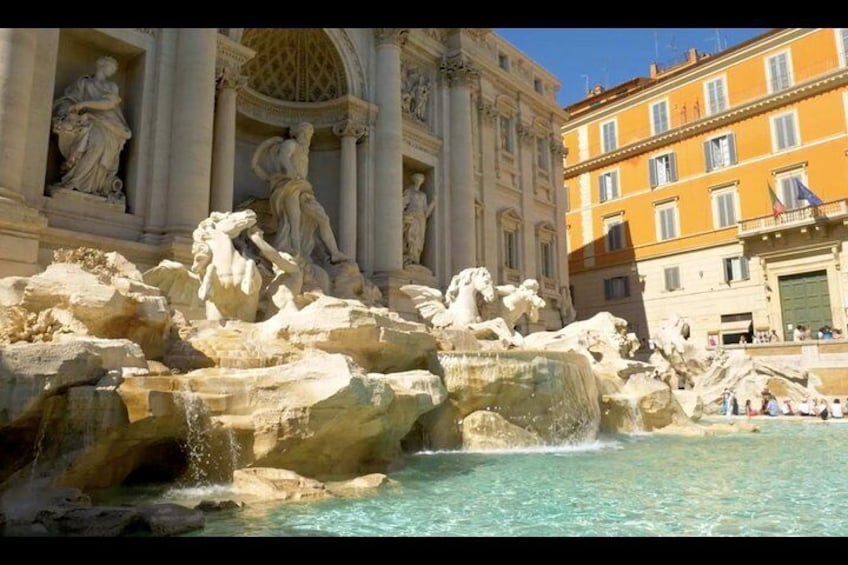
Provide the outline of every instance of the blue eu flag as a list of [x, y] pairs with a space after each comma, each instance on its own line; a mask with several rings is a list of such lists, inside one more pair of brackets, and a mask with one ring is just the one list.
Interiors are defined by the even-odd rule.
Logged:
[[798, 199], [803, 199], [807, 201], [809, 205], [816, 206], [823, 204], [822, 200], [817, 196], [796, 177], [794, 179], [796, 186], [796, 194]]

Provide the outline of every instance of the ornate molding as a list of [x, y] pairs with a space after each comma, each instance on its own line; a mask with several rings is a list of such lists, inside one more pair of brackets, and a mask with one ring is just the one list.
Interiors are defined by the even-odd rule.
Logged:
[[237, 105], [238, 112], [266, 124], [279, 127], [287, 127], [294, 123], [305, 121], [312, 123], [316, 127], [331, 127], [339, 122], [350, 119], [367, 124], [372, 123], [377, 111], [376, 106], [353, 96], [347, 95], [334, 100], [315, 103], [284, 102], [264, 95], [248, 86], [238, 92]]
[[493, 122], [498, 118], [499, 112], [494, 103], [484, 100], [481, 97], [477, 102], [477, 108], [481, 115], [485, 120], [489, 122]]
[[154, 38], [158, 37], [158, 28], [132, 28], [136, 31], [150, 36]]
[[216, 66], [222, 67], [229, 66], [239, 68], [245, 63], [250, 60], [256, 55], [255, 51], [219, 33], [216, 36]]
[[404, 144], [408, 146], [419, 150], [427, 154], [435, 156], [439, 155], [442, 149], [443, 144], [442, 139], [434, 135], [415, 122], [409, 121], [405, 121], [403, 125], [402, 136]]
[[363, 122], [351, 119], [348, 118], [333, 125], [332, 130], [335, 135], [341, 138], [346, 137], [353, 137], [357, 140], [368, 134], [368, 127]]
[[440, 65], [439, 69], [450, 85], [468, 85], [480, 76], [480, 71], [476, 66], [472, 64], [468, 57], [461, 53], [459, 53], [444, 59]]
[[401, 47], [406, 43], [409, 33], [409, 28], [375, 28], [374, 33], [377, 45], [388, 44], [393, 44]]
[[536, 131], [531, 124], [518, 123], [516, 126], [516, 131], [518, 136], [522, 141], [526, 141], [531, 140], [536, 136]]
[[238, 91], [247, 86], [248, 78], [238, 67], [227, 65], [217, 66], [215, 75], [216, 83], [216, 89], [220, 90], [226, 88], [234, 89]]
[[444, 43], [447, 38], [447, 31], [443, 28], [423, 28], [422, 30], [424, 34], [440, 43]]
[[829, 90], [848, 84], [848, 69], [842, 68], [827, 76], [811, 80], [789, 89], [757, 99], [729, 109], [722, 113], [697, 120], [655, 136], [632, 143], [610, 152], [580, 162], [564, 170], [564, 175], [572, 176], [614, 163], [667, 145], [736, 122]]
[[561, 140], [555, 136], [551, 136], [549, 140], [550, 147], [550, 151], [552, 154], [561, 158], [568, 155], [568, 148], [564, 146]]

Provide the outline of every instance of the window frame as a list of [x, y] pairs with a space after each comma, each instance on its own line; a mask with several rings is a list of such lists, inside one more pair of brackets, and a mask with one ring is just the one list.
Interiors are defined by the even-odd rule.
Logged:
[[[734, 184], [729, 186], [724, 186], [711, 190], [711, 205], [713, 220], [713, 229], [716, 230], [726, 229], [737, 225], [739, 221], [740, 201], [739, 192], [736, 185]], [[734, 222], [727, 225], [722, 226], [720, 220], [720, 215], [719, 200], [727, 195], [731, 196], [733, 203], [733, 208]]]
[[848, 66], [848, 28], [834, 28], [834, 35], [836, 43], [839, 67], [842, 68]]
[[[776, 153], [788, 151], [798, 148], [802, 145], [797, 107], [789, 110], [769, 117], [771, 139], [772, 143], [772, 152]], [[778, 133], [776, 124], [777, 120], [785, 118], [790, 115], [793, 130], [793, 134], [795, 138], [795, 144], [782, 148], [778, 148]]]
[[[626, 275], [620, 275], [618, 276], [604, 278], [604, 301], [619, 300], [630, 297], [630, 288], [629, 277]], [[623, 291], [619, 297], [613, 293], [614, 287], [614, 281], [618, 280], [623, 281]]]
[[[514, 156], [516, 147], [515, 140], [515, 126], [514, 117], [504, 114], [500, 114], [498, 121], [499, 151], [508, 155]], [[506, 137], [506, 143], [504, 143], [504, 136], [503, 132], [504, 126], [504, 121], [505, 119], [507, 128]]]
[[[716, 170], [725, 169], [738, 163], [738, 151], [734, 131], [728, 131], [720, 134], [709, 137], [704, 142], [705, 172], [709, 173]], [[723, 138], [728, 138], [728, 156], [729, 162], [721, 166], [716, 166], [712, 149], [712, 143]]]
[[[598, 200], [600, 204], [614, 200], [615, 200], [621, 197], [621, 193], [619, 179], [619, 168], [613, 168], [600, 173], [598, 176]], [[614, 179], [613, 188], [614, 195], [612, 197], [601, 199], [601, 179], [608, 176]], [[604, 194], [606, 195], [606, 190], [604, 190]]]
[[[766, 76], [767, 94], [775, 94], [791, 88], [795, 83], [791, 52], [791, 48], [787, 46], [787, 48], [774, 52], [764, 57]], [[781, 56], [782, 55], [786, 55], [786, 63], [788, 78], [788, 83], [786, 87], [777, 90], [773, 89], [773, 78], [771, 72], [771, 68], [770, 61], [774, 58]]]
[[[671, 123], [670, 106], [668, 98], [664, 98], [649, 105], [649, 118], [651, 135], [656, 136], [671, 130]], [[654, 109], [661, 105], [665, 106], [665, 129], [661, 131], [656, 131], [656, 123], [654, 117]]]
[[[703, 86], [703, 91], [706, 109], [705, 115], [709, 116], [716, 115], [728, 110], [730, 107], [729, 95], [727, 87], [727, 77], [725, 72], [710, 79], [704, 81]], [[709, 85], [716, 82], [721, 82], [723, 96], [724, 108], [718, 111], [713, 111], [710, 104]]]
[[[662, 242], [677, 239], [681, 236], [679, 209], [677, 199], [654, 204], [655, 220], [656, 242]], [[662, 237], [662, 215], [664, 210], [672, 210], [672, 216], [675, 234], [671, 237], [665, 238]]]
[[[786, 198], [786, 191], [784, 188], [784, 181], [795, 177], [799, 177], [804, 186], [808, 185], [807, 176], [807, 168], [802, 165], [797, 167], [775, 173], [776, 192], [782, 203], [787, 211], [803, 208], [798, 204], [801, 200], [797, 198], [797, 189], [793, 186], [790, 190], [791, 198]], [[802, 207], [808, 206], [808, 203]]]
[[[683, 290], [682, 280], [681, 273], [679, 265], [671, 265], [663, 268], [664, 278], [664, 292], [673, 292], [679, 290]], [[677, 286], [670, 288], [669, 285], [669, 272], [673, 271], [676, 272], [676, 278]]]
[[[649, 184], [652, 190], [658, 187], [669, 185], [679, 180], [676, 151], [666, 151], [655, 155], [648, 159], [649, 175]], [[660, 183], [657, 165], [657, 161], [662, 158], [668, 158], [669, 160], [667, 171], [668, 180], [664, 182]]]
[[[603, 218], [604, 238], [604, 243], [605, 251], [609, 253], [619, 251], [627, 247], [626, 236], [624, 228], [624, 224], [623, 213], [617, 213]], [[614, 248], [611, 244], [610, 234], [613, 227], [617, 227], [618, 234], [618, 240], [619, 246]]]
[[[617, 118], [612, 118], [599, 124], [600, 142], [601, 154], [604, 154], [612, 152], [618, 149], [619, 145], [617, 122]], [[606, 148], [606, 136], [604, 132], [604, 128], [611, 124], [613, 128], [613, 148]]]
[[[722, 271], [724, 282], [727, 284], [740, 281], [751, 280], [750, 265], [750, 259], [741, 253], [736, 255], [728, 256], [722, 258]], [[732, 278], [732, 261], [736, 259], [740, 260], [740, 270], [741, 278]]]

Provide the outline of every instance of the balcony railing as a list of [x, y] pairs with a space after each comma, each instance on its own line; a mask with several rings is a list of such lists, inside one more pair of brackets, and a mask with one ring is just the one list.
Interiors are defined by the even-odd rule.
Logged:
[[848, 199], [841, 199], [814, 206], [809, 206], [788, 210], [775, 217], [774, 215], [766, 215], [741, 221], [738, 225], [738, 237], [744, 237], [796, 227], [801, 227], [819, 222], [831, 222], [838, 219], [848, 218]]

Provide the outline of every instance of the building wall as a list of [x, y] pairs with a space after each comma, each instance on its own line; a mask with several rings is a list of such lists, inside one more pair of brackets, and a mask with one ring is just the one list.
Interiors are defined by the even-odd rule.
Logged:
[[[84, 245], [119, 251], [145, 269], [165, 258], [190, 261], [190, 214], [174, 213], [185, 204], [202, 217], [208, 209], [203, 186], [185, 187], [175, 180], [174, 169], [201, 179], [211, 164], [196, 148], [200, 134], [216, 122], [211, 100], [190, 100], [193, 89], [207, 95], [216, 77], [187, 72], [187, 60], [193, 69], [210, 68], [230, 57], [245, 31], [235, 28], [199, 30], [114, 28], [83, 30], [37, 30], [34, 48], [39, 63], [32, 89], [24, 187], [11, 187], [24, 193], [27, 205], [47, 219], [44, 231], [26, 235], [37, 243], [30, 267], [40, 270], [50, 263], [54, 249]], [[423, 189], [438, 206], [429, 223], [423, 263], [432, 270], [437, 285], [444, 288], [451, 279], [451, 241], [457, 235], [478, 239], [478, 261], [490, 269], [497, 284], [518, 283], [530, 277], [539, 279], [550, 303], [536, 329], [562, 327], [561, 309], [568, 305], [561, 292], [568, 284], [563, 204], [559, 189], [562, 172], [559, 132], [565, 115], [556, 103], [557, 79], [489, 29], [412, 29], [400, 49], [401, 63], [423, 71], [431, 82], [427, 121], [419, 123], [404, 116], [402, 159], [404, 187], [413, 171], [428, 174]], [[282, 135], [297, 121], [318, 119], [310, 160], [309, 178], [338, 238], [342, 214], [340, 199], [340, 140], [331, 131], [338, 121], [352, 116], [369, 128], [357, 145], [357, 258], [366, 276], [375, 275], [374, 260], [380, 245], [375, 235], [375, 181], [378, 60], [374, 29], [324, 30], [342, 59], [349, 97], [313, 104], [263, 99], [258, 111], [246, 112], [241, 90], [236, 105], [233, 206], [252, 198], [267, 198], [268, 186], [251, 171], [250, 160], [258, 144], [271, 136]], [[122, 154], [120, 174], [127, 194], [127, 210], [122, 212], [89, 198], [69, 203], [50, 196], [46, 187], [58, 180], [61, 161], [54, 135], [48, 133], [53, 101], [79, 76], [92, 73], [99, 55], [111, 55], [119, 61], [119, 72], [114, 77], [132, 134]], [[447, 57], [462, 56], [475, 71], [466, 88], [471, 102], [473, 190], [480, 225], [452, 225], [451, 214], [456, 197], [450, 170], [452, 85], [441, 64]], [[519, 268], [506, 272], [503, 266], [503, 240], [499, 214], [510, 208], [520, 216]], [[497, 144], [499, 123], [483, 110], [486, 103], [513, 118], [514, 153], [506, 156]], [[553, 276], [545, 279], [540, 271], [539, 241], [552, 242]], [[19, 257], [0, 253], [0, 276], [22, 272]], [[193, 103], [210, 109], [192, 133], [185, 115], [195, 115]], [[549, 164], [545, 172], [538, 167], [539, 148]], [[183, 155], [198, 160], [186, 166]]]
[[[713, 204], [713, 191], [731, 187], [737, 194], [736, 221], [772, 215], [769, 186], [779, 193], [778, 176], [790, 169], [802, 170], [806, 185], [826, 203], [845, 199], [848, 189], [846, 77], [837, 52], [837, 35], [833, 29], [804, 30], [791, 29], [766, 34], [737, 52], [720, 54], [608, 103], [580, 113], [563, 127], [563, 140], [569, 150], [564, 179], [570, 207], [565, 219], [571, 243], [569, 265], [579, 319], [605, 309], [627, 318], [628, 314], [641, 331], [654, 332], [670, 313], [687, 316], [697, 340], [721, 329], [720, 314], [753, 312], [755, 326], [784, 330], [774, 272], [803, 272], [811, 267], [790, 250], [813, 247], [838, 251], [800, 253], [828, 271], [834, 324], [845, 324], [844, 278], [838, 270], [845, 238], [840, 219], [811, 241], [790, 231], [778, 244], [782, 251], [762, 247], [748, 236], [742, 238], [737, 224], [719, 228]], [[789, 50], [793, 81], [782, 97], [768, 95], [765, 57]], [[706, 168], [704, 143], [729, 132], [735, 136], [737, 163], [708, 172]], [[729, 111], [698, 121], [691, 112], [697, 103], [704, 119], [704, 82], [723, 76]], [[795, 113], [799, 145], [788, 149], [774, 149], [772, 118], [789, 112]], [[650, 188], [649, 160], [669, 152], [676, 154], [677, 181]], [[656, 205], [675, 201], [678, 212], [678, 237], [660, 242], [657, 234]], [[618, 147], [633, 145], [625, 155], [603, 159], [600, 150], [600, 126], [614, 117], [618, 125]], [[625, 247], [619, 251], [606, 251], [604, 220], [619, 214], [625, 225]], [[722, 258], [743, 254], [748, 257], [750, 279], [725, 283]], [[671, 129], [661, 136], [651, 135], [650, 104], [667, 99]], [[631, 297], [605, 301], [603, 278], [626, 275], [631, 278]], [[599, 177], [611, 170], [618, 172], [619, 197], [600, 203]], [[682, 288], [671, 292], [664, 291], [663, 267], [679, 265]], [[811, 84], [830, 74], [832, 83], [798, 90], [794, 88], [805, 81]], [[767, 273], [761, 267], [761, 260], [770, 267]]]

